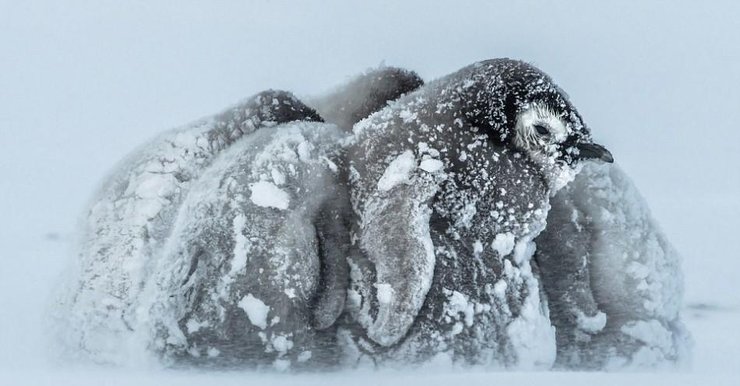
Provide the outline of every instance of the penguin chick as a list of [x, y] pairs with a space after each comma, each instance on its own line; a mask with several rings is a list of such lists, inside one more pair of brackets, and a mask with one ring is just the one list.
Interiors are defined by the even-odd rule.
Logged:
[[555, 358], [555, 336], [541, 298], [538, 274], [529, 261], [535, 248], [532, 240], [545, 226], [549, 197], [574, 176], [583, 158], [612, 162], [611, 153], [591, 140], [591, 133], [566, 95], [547, 75], [527, 63], [506, 59], [496, 59], [477, 63], [418, 89], [354, 126], [355, 142], [349, 149], [351, 202], [356, 215], [352, 233], [358, 249], [350, 260], [351, 282], [349, 310], [363, 333], [349, 332], [358, 347], [373, 347], [371, 355], [382, 360], [419, 362], [444, 354], [456, 362], [492, 364], [514, 367], [550, 367]]
[[[344, 261], [349, 246], [348, 231], [334, 231], [332, 224], [340, 226], [344, 219], [326, 209], [328, 201], [342, 198], [338, 178], [339, 166], [332, 163], [346, 134], [333, 125], [309, 122], [296, 122], [265, 130], [260, 130], [238, 142], [221, 154], [193, 185], [178, 214], [175, 225], [142, 298], [150, 303], [141, 306], [147, 310], [151, 340], [162, 344], [153, 346], [167, 361], [213, 367], [275, 368], [279, 370], [330, 366], [339, 362], [334, 330], [329, 328], [343, 310], [347, 281], [345, 266], [325, 266]], [[333, 247], [327, 252], [327, 243]]]
[[551, 319], [557, 333], [558, 349], [556, 366], [567, 369], [606, 370], [621, 368], [641, 369], [672, 366], [687, 361], [690, 337], [680, 318], [683, 289], [679, 255], [663, 233], [634, 184], [619, 166], [590, 163], [585, 165], [574, 181], [558, 192], [551, 200], [552, 208], [547, 217], [547, 227], [535, 240], [538, 247], [535, 257], [541, 269], [543, 286], [547, 295]]
[[389, 102], [395, 100], [401, 96], [414, 90], [423, 85], [423, 81], [415, 72], [395, 67], [387, 67], [383, 66], [368, 71], [355, 77], [347, 83], [322, 96], [306, 102], [317, 110], [327, 123], [333, 123], [350, 132], [354, 124], [365, 118], [384, 107]]
[[84, 354], [100, 362], [121, 362], [129, 356], [123, 351], [125, 341], [139, 325], [136, 314], [141, 289], [149, 278], [152, 266], [172, 228], [178, 210], [191, 185], [219, 154], [241, 138], [261, 128], [298, 120], [321, 121], [319, 115], [288, 92], [275, 90], [268, 90], [255, 95], [221, 113], [161, 134], [122, 161], [106, 180], [89, 205], [82, 231], [75, 276], [60, 295], [57, 308], [62, 343], [76, 351], [79, 347]]

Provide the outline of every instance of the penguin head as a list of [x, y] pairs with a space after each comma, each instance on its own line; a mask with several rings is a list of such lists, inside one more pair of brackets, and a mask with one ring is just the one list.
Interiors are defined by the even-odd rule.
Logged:
[[503, 94], [505, 122], [501, 132], [506, 134], [508, 144], [534, 158], [547, 163], [573, 166], [581, 160], [593, 159], [611, 163], [613, 158], [610, 152], [604, 147], [593, 142], [590, 131], [575, 108], [569, 100], [567, 94], [562, 90], [543, 72], [531, 65], [520, 61], [504, 60], [499, 85]]
[[589, 131], [574, 108], [564, 99], [553, 104], [562, 94], [553, 95], [541, 95], [525, 99], [521, 103], [511, 102], [513, 106], [509, 108], [514, 111], [513, 118], [508, 124], [511, 133], [510, 142], [514, 148], [526, 153], [532, 158], [548, 164], [559, 164], [563, 166], [573, 166], [581, 160], [592, 159], [610, 163], [614, 161], [610, 152], [604, 147], [593, 142]]
[[612, 163], [613, 158], [610, 152], [604, 147], [593, 142], [590, 131], [566, 94], [544, 73], [532, 65], [519, 61], [507, 59], [494, 59], [474, 65], [472, 78], [483, 86], [476, 98], [480, 102], [474, 107], [478, 118], [475, 124], [489, 135], [490, 139], [513, 152], [526, 156], [541, 166], [550, 179], [557, 179], [562, 173], [571, 174], [583, 160], [595, 160]]

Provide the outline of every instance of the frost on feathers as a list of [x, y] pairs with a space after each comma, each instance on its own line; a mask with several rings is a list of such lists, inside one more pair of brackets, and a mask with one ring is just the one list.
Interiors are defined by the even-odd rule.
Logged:
[[244, 310], [250, 322], [254, 325], [264, 330], [267, 326], [267, 317], [270, 310], [270, 307], [266, 305], [259, 299], [255, 298], [252, 294], [247, 294], [238, 304], [239, 307]]
[[416, 167], [416, 161], [413, 152], [409, 150], [407, 150], [393, 159], [388, 165], [383, 174], [380, 178], [377, 184], [379, 190], [383, 191], [387, 191], [400, 184], [409, 182], [410, 174]]
[[[258, 181], [250, 185], [251, 193], [250, 200], [256, 205], [263, 207], [272, 207], [278, 209], [287, 209], [290, 202], [290, 196], [276, 185], [277, 182]], [[282, 183], [285, 180], [281, 177], [277, 180]], [[273, 180], [275, 180], [274, 175], [273, 176]]]

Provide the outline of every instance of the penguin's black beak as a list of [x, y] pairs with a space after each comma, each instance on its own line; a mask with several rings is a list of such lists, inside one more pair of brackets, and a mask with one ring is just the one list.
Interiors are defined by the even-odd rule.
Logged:
[[576, 147], [578, 150], [578, 159], [595, 159], [600, 160], [607, 163], [613, 163], [614, 159], [611, 153], [604, 147], [600, 145], [592, 143], [577, 143]]

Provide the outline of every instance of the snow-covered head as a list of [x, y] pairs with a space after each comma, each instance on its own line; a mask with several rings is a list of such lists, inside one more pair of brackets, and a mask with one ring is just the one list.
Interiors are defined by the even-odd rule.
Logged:
[[581, 117], [566, 95], [546, 74], [529, 64], [519, 61], [507, 59], [495, 59], [478, 63], [471, 67], [467, 82], [473, 88], [479, 87], [474, 94], [474, 98], [467, 106], [474, 109], [467, 111], [468, 117], [473, 117], [473, 123], [485, 133], [489, 135], [489, 139], [505, 147], [521, 153], [542, 166], [545, 176], [552, 184], [555, 190], [562, 184], [558, 181], [568, 182], [582, 159], [595, 159], [607, 162], [614, 162], [610, 152], [600, 145], [593, 143], [590, 132], [583, 122]]

